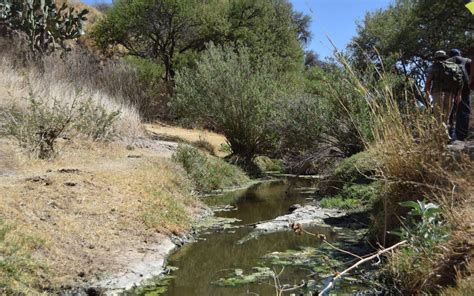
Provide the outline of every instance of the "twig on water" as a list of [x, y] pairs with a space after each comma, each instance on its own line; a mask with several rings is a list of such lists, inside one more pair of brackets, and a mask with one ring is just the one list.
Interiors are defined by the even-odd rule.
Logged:
[[373, 255], [358, 261], [358, 262], [346, 269], [340, 273], [337, 274], [332, 280], [318, 295], [319, 296], [323, 296], [327, 292], [334, 287], [334, 283], [339, 279], [345, 274], [354, 269], [360, 265], [375, 258], [377, 258], [382, 254], [392, 250], [398, 247], [407, 243], [406, 239], [388, 248], [383, 249], [378, 251], [377, 253]]
[[297, 223], [293, 223], [289, 225], [293, 230], [296, 233], [300, 234], [302, 233], [317, 237], [326, 244], [333, 248], [334, 249], [343, 253], [350, 255], [359, 259], [363, 259], [363, 257], [357, 255], [345, 250], [339, 248], [328, 242], [325, 235], [323, 234], [315, 234], [307, 231], [303, 228], [301, 224]]

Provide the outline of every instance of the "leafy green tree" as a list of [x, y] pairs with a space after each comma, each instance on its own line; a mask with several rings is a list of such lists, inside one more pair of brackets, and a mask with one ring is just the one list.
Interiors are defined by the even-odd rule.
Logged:
[[196, 41], [197, 20], [193, 13], [192, 7], [196, 5], [196, 1], [190, 0], [118, 0], [107, 13], [105, 18], [97, 25], [92, 33], [98, 45], [105, 49], [110, 45], [117, 44], [121, 45], [127, 49], [129, 54], [144, 58], [159, 59], [165, 67], [164, 80], [169, 81], [174, 75], [174, 63], [176, 53], [185, 51], [193, 46]]
[[270, 126], [270, 121], [277, 95], [277, 82], [267, 58], [252, 63], [249, 49], [241, 47], [237, 51], [232, 47], [227, 46], [223, 47], [211, 45], [208, 50], [203, 53], [195, 68], [182, 70], [176, 77], [176, 97], [173, 101], [174, 108], [181, 115], [222, 132], [226, 137], [233, 153], [249, 164], [255, 155], [260, 153], [265, 154], [274, 147], [275, 135]]
[[288, 0], [211, 0], [207, 1], [197, 0], [118, 0], [106, 14], [106, 18], [99, 22], [93, 31], [93, 36], [99, 46], [105, 49], [113, 45], [118, 44], [126, 48], [128, 54], [145, 58], [157, 60], [165, 66], [164, 77], [165, 81], [172, 81], [176, 70], [183, 66], [190, 66], [193, 62], [206, 47], [207, 43], [211, 41], [215, 44], [224, 44], [231, 45], [235, 48], [242, 46], [250, 48], [252, 53], [252, 59], [257, 59], [261, 56], [269, 56], [280, 61], [278, 66], [282, 70], [295, 69], [303, 65], [301, 43], [309, 39], [309, 17], [293, 11], [292, 7]]
[[358, 33], [350, 47], [354, 64], [360, 69], [365, 69], [368, 63], [376, 63], [381, 69], [382, 63], [379, 58], [383, 59], [385, 70], [392, 70], [411, 77], [421, 83], [424, 79], [426, 71], [435, 51], [440, 49], [447, 50], [454, 48], [458, 48], [465, 52], [472, 44], [472, 33], [474, 29], [474, 19], [468, 10], [464, 7], [466, 1], [462, 0], [439, 1], [435, 0], [397, 0], [386, 9], [366, 14], [365, 20], [358, 26]]
[[25, 37], [32, 52], [44, 54], [55, 50], [55, 44], [61, 45], [63, 49], [67, 49], [64, 41], [80, 37], [83, 31], [83, 21], [85, 21], [88, 10], [84, 9], [76, 13], [73, 8], [69, 8], [65, 3], [58, 8], [54, 0], [0, 0], [0, 31], [3, 30], [20, 33]]

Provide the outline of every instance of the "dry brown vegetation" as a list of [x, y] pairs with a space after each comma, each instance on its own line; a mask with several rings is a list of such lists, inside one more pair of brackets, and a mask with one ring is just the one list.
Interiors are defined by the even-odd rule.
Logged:
[[9, 241], [19, 238], [15, 234], [28, 235], [40, 241], [32, 251], [33, 257], [47, 267], [31, 284], [32, 288], [53, 288], [66, 287], [104, 272], [117, 272], [122, 266], [115, 259], [122, 252], [144, 248], [159, 242], [163, 234], [180, 234], [190, 226], [192, 217], [202, 210], [200, 202], [190, 195], [191, 187], [180, 168], [168, 159], [161, 158], [156, 152], [143, 149], [137, 149], [131, 152], [122, 145], [116, 143], [102, 144], [78, 141], [64, 146], [59, 156], [52, 161], [32, 160], [19, 153], [15, 153], [15, 148], [4, 143], [3, 148], [8, 147], [15, 158], [10, 164], [9, 176], [1, 177], [0, 188], [1, 194], [0, 217], [9, 223], [16, 225], [16, 232], [8, 237]]
[[[472, 232], [474, 212], [473, 204], [474, 200], [473, 189], [471, 184], [474, 176], [474, 165], [467, 154], [451, 152], [448, 148], [448, 138], [445, 130], [430, 113], [414, 107], [413, 98], [409, 96], [402, 98], [393, 93], [389, 77], [384, 73], [380, 73], [379, 85], [375, 87], [361, 80], [346, 63], [350, 78], [360, 93], [364, 94], [366, 98], [378, 98], [373, 101], [367, 101], [373, 114], [374, 122], [372, 129], [374, 140], [366, 143], [367, 148], [372, 151], [381, 164], [377, 171], [377, 178], [383, 181], [384, 185], [380, 200], [374, 207], [374, 233], [380, 243], [388, 245], [392, 244], [399, 238], [395, 236], [387, 236], [387, 232], [400, 229], [409, 209], [402, 207], [399, 202], [424, 200], [440, 205], [444, 222], [449, 229], [447, 240], [441, 239], [422, 246], [408, 245], [406, 249], [393, 252], [384, 268], [384, 276], [390, 288], [403, 295], [410, 294], [439, 293], [443, 286], [454, 284], [457, 271], [472, 272], [466, 262], [472, 260]], [[423, 242], [433, 238], [424, 236], [419, 238]]]
[[[223, 157], [228, 155], [228, 152], [222, 150], [223, 146], [228, 145], [225, 136], [209, 131], [197, 129], [188, 129], [157, 122], [152, 124], [145, 124], [146, 130], [157, 135], [162, 138], [193, 144], [198, 148], [202, 148], [205, 152], [209, 152], [218, 156]], [[208, 143], [207, 145], [202, 143]]]
[[[181, 167], [171, 161], [169, 148], [144, 137], [144, 127], [131, 95], [139, 86], [133, 85], [134, 73], [121, 64], [113, 64], [101, 67], [100, 61], [75, 49], [66, 60], [61, 60], [58, 53], [41, 59], [40, 63], [25, 59], [15, 51], [16, 47], [3, 38], [0, 45], [0, 111], [14, 109], [23, 112], [28, 112], [27, 97], [32, 96], [47, 101], [51, 99], [67, 105], [75, 101], [89, 101], [102, 107], [108, 112], [120, 111], [119, 118], [113, 124], [118, 136], [108, 142], [94, 141], [84, 135], [67, 134], [65, 138], [56, 140], [54, 158], [42, 160], [31, 157], [9, 137], [0, 137], [0, 251], [2, 263], [7, 262], [8, 267], [0, 269], [0, 294], [7, 293], [33, 295], [46, 290], [54, 291], [76, 286], [95, 277], [120, 271], [128, 263], [120, 259], [120, 255], [132, 250], [146, 249], [160, 242], [167, 235], [173, 234], [178, 235], [190, 228], [193, 219], [203, 213], [203, 205], [192, 193], [192, 184]], [[111, 78], [110, 73], [117, 74]]]

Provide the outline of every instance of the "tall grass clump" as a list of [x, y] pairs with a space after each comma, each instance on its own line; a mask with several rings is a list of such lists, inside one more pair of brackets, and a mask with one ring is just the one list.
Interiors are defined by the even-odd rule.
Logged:
[[[401, 91], [396, 90], [392, 74], [384, 72], [382, 68], [373, 68], [367, 73], [357, 73], [346, 59], [341, 58], [348, 80], [362, 96], [370, 110], [373, 125], [371, 129], [373, 138], [365, 140], [366, 148], [372, 151], [380, 164], [375, 176], [383, 182], [383, 192], [374, 207], [373, 233], [381, 244], [388, 244], [398, 238], [388, 233], [401, 227], [408, 210], [401, 205], [406, 202], [424, 200], [440, 205], [440, 217], [452, 232], [461, 231], [464, 226], [459, 217], [466, 200], [465, 196], [469, 177], [472, 171], [472, 163], [466, 158], [459, 162], [456, 156], [447, 150], [448, 140], [444, 127], [436, 121], [431, 112], [416, 107], [414, 95], [409, 92], [409, 85]], [[413, 294], [427, 292], [432, 293], [440, 288], [437, 285], [455, 272], [457, 262], [450, 261], [456, 252], [454, 250], [465, 243], [465, 238], [436, 243], [430, 247], [430, 252], [414, 252], [416, 246], [410, 244], [403, 250], [389, 256], [385, 277], [394, 279], [391, 283], [393, 290]]]
[[181, 164], [194, 183], [197, 191], [204, 192], [236, 186], [241, 186], [249, 182], [248, 176], [239, 168], [226, 162], [223, 160], [213, 156], [209, 156], [202, 153], [197, 149], [193, 147], [184, 145], [178, 147], [178, 149], [173, 156], [173, 160], [178, 163]]

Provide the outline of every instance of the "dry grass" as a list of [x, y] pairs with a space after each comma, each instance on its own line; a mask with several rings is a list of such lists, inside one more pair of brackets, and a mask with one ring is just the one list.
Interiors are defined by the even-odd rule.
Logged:
[[466, 259], [471, 256], [472, 248], [473, 206], [474, 198], [472, 184], [474, 169], [472, 161], [465, 155], [456, 155], [448, 151], [448, 138], [445, 130], [432, 114], [414, 107], [414, 98], [410, 96], [400, 97], [393, 92], [393, 85], [385, 73], [379, 72], [377, 84], [365, 81], [353, 72], [349, 64], [343, 60], [351, 82], [367, 101], [370, 107], [374, 124], [372, 130], [374, 139], [366, 142], [367, 148], [375, 153], [381, 164], [377, 177], [383, 181], [385, 185], [381, 197], [374, 210], [375, 219], [373, 223], [377, 239], [383, 244], [392, 244], [398, 237], [388, 237], [386, 232], [400, 227], [400, 219], [407, 214], [407, 209], [398, 205], [401, 201], [425, 199], [440, 205], [446, 222], [451, 228], [449, 241], [438, 244], [425, 254], [414, 252], [409, 245], [405, 250], [393, 252], [384, 268], [386, 278], [391, 282], [390, 288], [404, 295], [408, 294], [439, 293], [441, 287], [453, 283], [457, 268], [461, 268]]
[[118, 100], [99, 91], [95, 91], [89, 88], [85, 88], [79, 89], [66, 80], [62, 80], [58, 79], [58, 74], [53, 72], [60, 70], [50, 69], [44, 75], [33, 68], [34, 67], [19, 70], [11, 64], [10, 59], [4, 56], [0, 56], [0, 79], [3, 83], [0, 87], [0, 108], [8, 106], [15, 106], [21, 108], [25, 108], [27, 102], [24, 98], [28, 97], [31, 94], [44, 99], [53, 98], [64, 104], [69, 104], [78, 99], [78, 101], [91, 99], [94, 103], [104, 107], [108, 112], [120, 111], [120, 117], [115, 124], [115, 128], [121, 136], [133, 138], [142, 134], [142, 128], [139, 114], [134, 108], [123, 103]]
[[[33, 253], [34, 257], [49, 268], [48, 280], [41, 284], [50, 288], [65, 287], [104, 272], [117, 272], [122, 266], [114, 258], [128, 250], [135, 250], [157, 242], [162, 238], [157, 232], [165, 234], [172, 233], [179, 234], [188, 228], [192, 218], [201, 208], [200, 202], [190, 195], [191, 186], [179, 167], [167, 159], [162, 158], [147, 150], [139, 149], [133, 151], [132, 155], [140, 155], [140, 158], [128, 158], [131, 153], [120, 144], [102, 144], [86, 142], [65, 145], [59, 156], [53, 161], [31, 160], [20, 154], [16, 154], [14, 175], [1, 177], [0, 188], [1, 193], [0, 216], [7, 222], [18, 226], [22, 233], [27, 233], [44, 241]], [[77, 171], [59, 172], [62, 168], [77, 169]]]
[[[157, 122], [153, 124], [146, 124], [145, 127], [147, 131], [154, 133], [160, 136], [164, 139], [169, 139], [175, 141], [182, 141], [187, 143], [194, 144], [198, 148], [208, 147], [204, 148], [205, 152], [214, 152], [210, 153], [220, 157], [224, 157], [228, 155], [228, 152], [222, 151], [222, 146], [227, 145], [227, 141], [225, 136], [210, 131], [197, 129], [188, 129], [174, 126], [166, 125], [166, 124]], [[209, 145], [204, 144], [206, 141]]]

